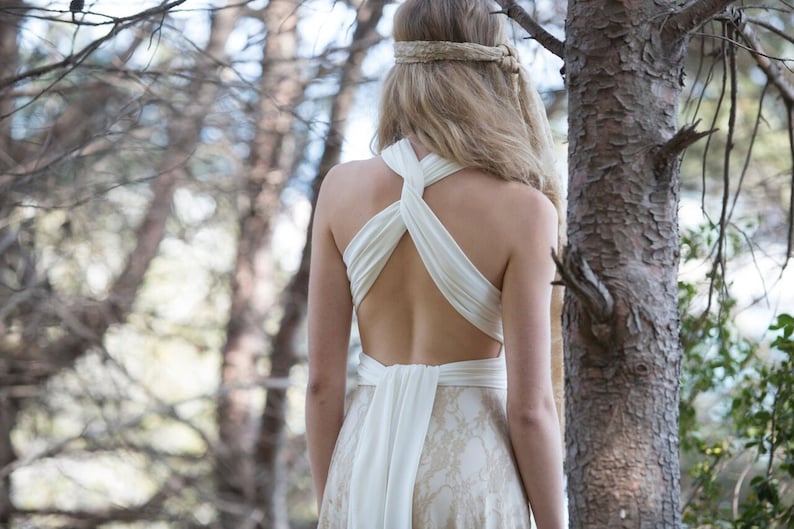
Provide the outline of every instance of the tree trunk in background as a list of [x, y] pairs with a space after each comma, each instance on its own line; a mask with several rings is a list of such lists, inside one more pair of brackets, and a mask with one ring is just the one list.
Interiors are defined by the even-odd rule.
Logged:
[[[288, 528], [287, 503], [288, 484], [283, 453], [286, 437], [287, 387], [273, 387], [268, 390], [257, 443], [256, 462], [258, 470], [257, 481], [259, 504], [265, 508], [265, 517], [259, 527], [263, 529], [284, 529]], [[313, 183], [311, 199], [313, 212], [318, 190], [325, 175], [339, 161], [344, 137], [344, 128], [351, 109], [355, 93], [362, 78], [362, 64], [369, 47], [377, 36], [376, 28], [382, 16], [383, 8], [390, 0], [368, 0], [358, 9], [357, 24], [350, 46], [351, 50], [340, 74], [340, 89], [333, 102], [330, 114], [330, 127], [318, 169], [318, 174]], [[273, 341], [271, 349], [271, 368], [270, 377], [274, 379], [286, 379], [297, 360], [295, 349], [295, 339], [306, 308], [310, 256], [311, 220], [299, 268], [291, 280], [283, 295], [283, 313], [278, 332]]]
[[187, 165], [197, 143], [206, 115], [206, 109], [213, 104], [219, 92], [219, 84], [206, 81], [209, 70], [225, 57], [224, 46], [238, 15], [238, 9], [221, 9], [214, 12], [210, 39], [197, 69], [201, 72], [186, 89], [194, 95], [189, 106], [175, 113], [168, 126], [168, 145], [152, 185], [152, 199], [136, 233], [135, 246], [127, 257], [125, 266], [112, 285], [106, 298], [99, 301], [87, 301], [72, 309], [73, 320], [79, 324], [68, 326], [70, 333], [42, 347], [24, 343], [25, 355], [18, 355], [10, 367], [27, 382], [40, 383], [70, 365], [89, 347], [100, 342], [110, 325], [122, 322], [131, 309], [137, 292], [165, 234], [166, 222], [170, 214], [173, 195], [178, 183], [188, 179]]
[[[0, 388], [0, 471], [15, 461], [16, 457], [11, 440], [11, 434], [16, 420], [17, 408], [16, 400], [10, 395], [6, 388]], [[0, 481], [0, 527], [9, 527], [13, 510], [13, 505], [11, 502], [11, 489], [10, 472], [6, 473], [4, 472]]]
[[296, 155], [291, 136], [294, 109], [303, 93], [302, 73], [297, 58], [299, 8], [294, 0], [272, 0], [262, 11], [266, 34], [255, 135], [250, 145], [250, 155], [245, 170], [244, 194], [241, 198], [240, 230], [235, 268], [232, 283], [232, 297], [221, 375], [223, 387], [229, 389], [219, 397], [217, 413], [220, 443], [215, 472], [217, 489], [221, 499], [238, 507], [221, 513], [221, 527], [231, 529], [250, 527], [262, 520], [264, 506], [257, 504], [254, 466], [251, 462], [256, 441], [254, 408], [257, 392], [253, 386], [257, 373], [257, 363], [266, 352], [265, 320], [275, 301], [271, 247], [273, 223], [280, 209], [280, 196]]
[[[26, 4], [20, 0], [7, 0], [0, 9], [0, 50], [0, 79], [11, 77], [15, 74], [19, 65], [19, 58], [17, 41], [19, 34], [19, 26], [27, 8]], [[17, 164], [11, 155], [13, 143], [11, 135], [11, 120], [10, 114], [14, 107], [14, 100], [9, 97], [0, 97], [0, 170], [5, 170]]]
[[[67, 332], [50, 343], [28, 343], [23, 340], [12, 347], [0, 341], [0, 384], [3, 392], [0, 397], [0, 469], [14, 460], [9, 435], [14, 426], [16, 403], [9, 397], [15, 386], [41, 385], [62, 370], [72, 366], [77, 359], [93, 346], [102, 342], [104, 335], [111, 325], [123, 322], [132, 308], [138, 290], [164, 236], [174, 192], [179, 183], [188, 179], [187, 165], [195, 149], [206, 115], [206, 109], [212, 106], [220, 90], [220, 84], [206, 81], [217, 67], [216, 61], [223, 61], [226, 41], [239, 15], [239, 9], [224, 9], [214, 11], [210, 38], [206, 48], [199, 56], [197, 74], [186, 88], [193, 96], [188, 106], [175, 113], [168, 126], [168, 144], [152, 185], [152, 199], [136, 234], [135, 246], [127, 257], [124, 268], [111, 286], [104, 300], [82, 300], [70, 309], [69, 320], [62, 322]], [[0, 524], [7, 522], [8, 514], [3, 515], [3, 508], [13, 514], [14, 509], [9, 500], [7, 487], [0, 486]], [[36, 325], [26, 320], [27, 314], [19, 314], [20, 325], [26, 329]], [[20, 227], [34, 240], [35, 227]], [[30, 337], [37, 340], [43, 338], [33, 328]], [[41, 272], [34, 268], [31, 272], [35, 280]], [[30, 250], [19, 243], [19, 252]], [[3, 483], [7, 483], [7, 476], [3, 476]]]
[[[19, 61], [17, 41], [19, 28], [25, 6], [22, 2], [9, 1], [3, 9], [13, 8], [13, 13], [19, 17], [4, 17], [0, 19], [0, 79], [12, 76], [16, 71]], [[7, 385], [3, 384], [0, 388], [0, 471], [13, 463], [16, 457], [11, 440], [11, 432], [16, 421], [17, 403], [11, 394]], [[13, 142], [11, 135], [11, 117], [2, 118], [13, 111], [14, 104], [12, 98], [0, 97], [0, 172], [17, 164], [11, 155]], [[10, 472], [0, 475], [0, 527], [9, 527], [11, 520], [12, 510]], [[7, 238], [11, 232], [4, 225], [0, 230], [0, 257], [8, 248]], [[0, 195], [0, 218], [6, 218], [8, 206]], [[5, 351], [0, 337], [0, 362], [5, 363]], [[0, 320], [0, 336], [6, 333], [4, 322]], [[0, 372], [5, 371], [7, 367], [1, 366]]]
[[567, 287], [565, 304], [567, 465], [570, 524], [572, 528], [680, 528], [678, 428], [678, 389], [681, 360], [677, 303], [679, 152], [698, 135], [686, 128], [676, 134], [677, 105], [681, 86], [689, 22], [716, 13], [729, 2], [704, 0], [689, 21], [669, 18], [676, 2], [643, 1], [598, 3], [569, 0], [566, 28], [565, 59], [569, 100], [569, 168], [568, 247], [562, 271]]

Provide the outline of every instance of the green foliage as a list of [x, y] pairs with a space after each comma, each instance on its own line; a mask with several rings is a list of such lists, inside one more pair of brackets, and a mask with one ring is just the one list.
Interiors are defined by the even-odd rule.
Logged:
[[[688, 488], [684, 495], [683, 520], [691, 527], [721, 527], [741, 529], [794, 528], [794, 395], [794, 317], [782, 313], [769, 329], [777, 334], [762, 356], [765, 348], [738, 336], [728, 321], [714, 318], [707, 314], [694, 318], [684, 310], [682, 338], [685, 354], [685, 376], [682, 381], [681, 424], [682, 455], [689, 479]], [[709, 420], [698, 420], [698, 399], [713, 399]], [[692, 285], [681, 284], [682, 308], [686, 309], [694, 298]]]

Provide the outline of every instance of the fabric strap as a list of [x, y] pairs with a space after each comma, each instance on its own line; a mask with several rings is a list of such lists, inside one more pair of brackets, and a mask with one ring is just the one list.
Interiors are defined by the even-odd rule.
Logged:
[[359, 446], [354, 458], [350, 484], [348, 529], [411, 529], [414, 485], [438, 386], [470, 386], [503, 389], [507, 387], [504, 355], [490, 359], [463, 361], [434, 366], [413, 364], [385, 366], [362, 352], [358, 372], [360, 385], [374, 385], [375, 389], [361, 429]]

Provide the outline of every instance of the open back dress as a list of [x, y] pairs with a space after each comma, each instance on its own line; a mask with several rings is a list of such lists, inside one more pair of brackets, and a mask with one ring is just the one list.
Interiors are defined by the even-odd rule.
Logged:
[[[506, 372], [504, 354], [494, 358], [454, 362], [440, 365], [400, 364], [386, 366], [362, 352], [358, 372], [358, 386], [353, 390], [333, 455], [320, 513], [318, 529], [528, 529], [530, 525], [528, 506], [508, 436], [506, 414]], [[400, 199], [373, 216], [353, 238], [343, 253], [355, 308], [364, 298], [407, 230], [431, 278], [451, 305], [473, 325], [499, 342], [503, 342], [500, 301], [501, 293], [475, 267], [422, 198], [424, 188], [461, 169], [459, 165], [431, 153], [419, 161], [408, 139], [401, 140], [380, 153], [384, 162], [404, 179]]]

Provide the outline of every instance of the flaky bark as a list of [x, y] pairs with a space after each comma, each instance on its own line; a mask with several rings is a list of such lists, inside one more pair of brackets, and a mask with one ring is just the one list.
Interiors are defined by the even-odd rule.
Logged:
[[[569, 101], [569, 167], [568, 254], [562, 276], [568, 275], [564, 319], [566, 339], [566, 402], [568, 489], [571, 528], [679, 528], [678, 389], [681, 359], [677, 302], [679, 167], [680, 152], [700, 135], [689, 126], [676, 133], [676, 118], [686, 47], [686, 33], [728, 2], [697, 2], [671, 18], [668, 5], [648, 0], [616, 3], [568, 2], [565, 55]], [[675, 39], [662, 29], [672, 21], [679, 32]]]
[[[340, 159], [345, 125], [351, 110], [355, 93], [362, 78], [361, 66], [368, 50], [367, 43], [377, 37], [376, 27], [389, 0], [368, 0], [358, 10], [357, 24], [350, 47], [351, 51], [342, 69], [340, 79], [340, 89], [333, 101], [330, 116], [330, 125], [317, 175], [313, 183], [311, 201], [313, 210], [320, 185], [325, 175]], [[285, 437], [287, 388], [269, 388], [258, 438], [256, 456], [257, 465], [261, 470], [258, 481], [258, 494], [260, 505], [268, 506], [262, 528], [285, 528], [287, 482], [283, 460]], [[286, 378], [297, 360], [295, 341], [299, 326], [305, 314], [309, 275], [311, 228], [311, 220], [299, 268], [286, 289], [283, 298], [283, 313], [278, 332], [273, 341], [271, 353], [271, 378]]]

